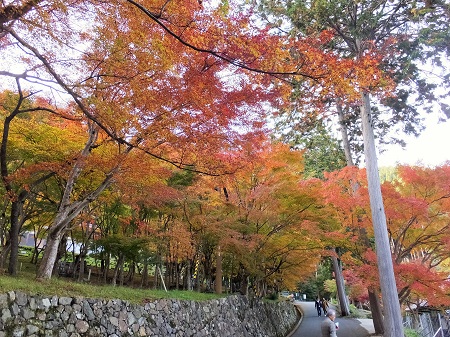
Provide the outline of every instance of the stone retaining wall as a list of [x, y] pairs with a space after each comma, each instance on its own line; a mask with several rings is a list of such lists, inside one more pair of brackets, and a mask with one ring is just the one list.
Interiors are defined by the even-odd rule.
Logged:
[[285, 337], [298, 321], [298, 314], [291, 302], [265, 303], [255, 300], [249, 301], [245, 296], [231, 296], [226, 298], [201, 302], [166, 299], [149, 302], [142, 306], [134, 305], [122, 300], [98, 300], [81, 298], [32, 296], [19, 292], [0, 293], [0, 337], [45, 336], [69, 337], [86, 336], [108, 336], [112, 337], [129, 336], [187, 337], [191, 336], [250, 337]]

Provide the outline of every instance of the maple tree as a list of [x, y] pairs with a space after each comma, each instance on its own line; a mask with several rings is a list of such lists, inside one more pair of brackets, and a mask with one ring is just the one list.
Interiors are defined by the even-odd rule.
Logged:
[[401, 179], [392, 183], [392, 190], [387, 183], [385, 195], [386, 204], [396, 206], [387, 208], [387, 216], [389, 220], [390, 229], [389, 233], [393, 244], [392, 250], [395, 263], [401, 266], [396, 274], [400, 276], [399, 287], [399, 296], [402, 303], [410, 301], [416, 304], [425, 298], [431, 306], [449, 305], [448, 293], [449, 285], [446, 275], [448, 270], [442, 270], [441, 265], [448, 259], [449, 247], [449, 230], [448, 213], [450, 196], [448, 192], [449, 180], [449, 166], [445, 165], [433, 168], [417, 167], [398, 167], [398, 173]]
[[[44, 213], [45, 208], [40, 191], [43, 185], [53, 178], [56, 173], [63, 171], [68, 156], [73, 156], [79, 149], [80, 136], [76, 129], [78, 121], [71, 121], [64, 118], [65, 112], [51, 107], [46, 101], [25, 92], [14, 94], [6, 90], [1, 96], [2, 108], [2, 145], [0, 155], [2, 181], [5, 192], [5, 205], [9, 204], [9, 230], [7, 242], [2, 251], [3, 260], [8, 252], [10, 256], [8, 270], [12, 274], [16, 273], [19, 239], [19, 234], [24, 223], [41, 212]], [[64, 132], [61, 128], [63, 124], [66, 128]], [[58, 148], [54, 148], [55, 143], [59, 143]], [[3, 231], [8, 227], [4, 223]]]
[[[281, 144], [267, 144], [263, 150], [250, 156], [246, 166], [231, 176], [221, 177], [216, 186], [224, 186], [226, 190], [226, 220], [229, 224], [227, 236], [222, 236], [221, 247], [227, 252], [232, 248], [235, 266], [239, 266], [237, 274], [241, 279], [243, 293], [248, 286], [245, 281], [248, 277], [258, 293], [264, 294], [268, 285], [279, 290], [285, 287], [293, 289], [299, 277], [310, 272], [318, 257], [317, 250], [321, 250], [322, 246], [312, 238], [311, 232], [319, 221], [324, 221], [316, 206], [317, 200], [313, 197], [314, 185], [302, 185], [302, 165], [301, 152], [293, 151]], [[227, 260], [228, 256], [224, 253], [224, 264], [230, 264]]]
[[[437, 168], [413, 167], [398, 167], [398, 180], [384, 182], [382, 186], [388, 224], [388, 229], [400, 303], [416, 310], [423, 304], [440, 307], [449, 304], [447, 272], [445, 262], [448, 258], [448, 164]], [[359, 280], [351, 283], [358, 288], [362, 285], [370, 289], [378, 289], [380, 281], [377, 270], [377, 260], [373, 244], [373, 230], [371, 222], [368, 194], [364, 171], [356, 168], [347, 168], [341, 171], [329, 174], [324, 189], [324, 195], [329, 203], [336, 209], [336, 215], [344, 227], [340, 235], [343, 240], [338, 244], [347, 251], [342, 257], [346, 267], [346, 275], [349, 280]], [[359, 234], [362, 230], [372, 244], [368, 247], [365, 238]], [[355, 194], [352, 186], [357, 181], [361, 186]], [[333, 237], [340, 237], [334, 232]]]

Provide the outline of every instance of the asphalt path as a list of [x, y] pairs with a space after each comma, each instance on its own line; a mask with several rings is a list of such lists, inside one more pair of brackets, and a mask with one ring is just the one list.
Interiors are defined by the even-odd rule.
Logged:
[[[321, 337], [320, 323], [325, 319], [323, 312], [321, 317], [319, 317], [315, 308], [314, 302], [299, 301], [295, 301], [294, 304], [297, 305], [302, 313], [301, 321], [297, 329], [289, 337]], [[341, 317], [336, 317], [335, 322], [339, 322], [339, 328], [337, 331], [337, 337], [368, 337], [374, 332], [372, 319], [357, 319]]]

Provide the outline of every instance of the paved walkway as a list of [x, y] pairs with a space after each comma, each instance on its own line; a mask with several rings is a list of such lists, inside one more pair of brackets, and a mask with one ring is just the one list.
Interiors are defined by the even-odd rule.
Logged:
[[[324, 319], [324, 316], [318, 317], [315, 307], [313, 302], [295, 301], [294, 304], [297, 305], [302, 313], [302, 317], [297, 329], [288, 336], [290, 337], [321, 337], [320, 324]], [[374, 335], [374, 329], [372, 319], [360, 319], [337, 317], [335, 322], [339, 322], [339, 328], [337, 331], [337, 337], [366, 337]]]

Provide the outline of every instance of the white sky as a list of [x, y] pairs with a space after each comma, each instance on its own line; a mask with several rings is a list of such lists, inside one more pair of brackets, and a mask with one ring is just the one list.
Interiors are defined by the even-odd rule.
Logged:
[[399, 146], [392, 146], [383, 153], [378, 156], [378, 163], [379, 167], [388, 166], [394, 166], [398, 164], [406, 164], [411, 165], [418, 164], [431, 167], [441, 165], [450, 160], [450, 121], [438, 123], [436, 117], [433, 121], [431, 117], [428, 121], [428, 126], [418, 138], [413, 137], [406, 139], [407, 145], [404, 150]]

